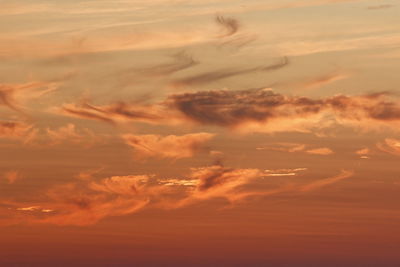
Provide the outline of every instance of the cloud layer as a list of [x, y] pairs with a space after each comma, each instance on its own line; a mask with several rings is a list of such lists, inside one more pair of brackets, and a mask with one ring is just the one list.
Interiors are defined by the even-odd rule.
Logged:
[[204, 149], [204, 143], [210, 140], [215, 135], [207, 133], [194, 133], [180, 136], [172, 135], [165, 136], [155, 135], [137, 135], [127, 134], [122, 136], [125, 142], [134, 149], [136, 158], [147, 158], [151, 157], [170, 158], [177, 159], [191, 157], [197, 152]]

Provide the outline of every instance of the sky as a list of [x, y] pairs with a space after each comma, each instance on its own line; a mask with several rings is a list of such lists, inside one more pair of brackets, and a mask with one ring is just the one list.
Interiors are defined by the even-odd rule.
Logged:
[[400, 75], [400, 3], [394, 0], [88, 0], [0, 0], [0, 232], [0, 265], [7, 266], [366, 266], [399, 266], [400, 180]]

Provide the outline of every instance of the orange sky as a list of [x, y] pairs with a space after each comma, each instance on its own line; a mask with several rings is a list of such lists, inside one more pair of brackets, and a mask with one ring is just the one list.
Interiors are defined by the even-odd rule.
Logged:
[[394, 0], [246, 0], [175, 0], [60, 0], [0, 1], [0, 225], [1, 233], [0, 266], [369, 266], [399, 266], [400, 180], [400, 101], [398, 93], [400, 58], [399, 4]]

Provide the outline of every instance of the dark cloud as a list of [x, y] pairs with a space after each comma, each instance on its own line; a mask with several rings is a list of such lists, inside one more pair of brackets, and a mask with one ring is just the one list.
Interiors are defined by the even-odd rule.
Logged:
[[212, 82], [231, 77], [241, 75], [248, 74], [256, 72], [270, 71], [277, 70], [286, 66], [290, 63], [287, 57], [284, 57], [278, 62], [270, 65], [243, 69], [237, 70], [221, 70], [208, 72], [176, 80], [173, 84], [178, 86], [199, 85]]
[[220, 15], [217, 15], [215, 19], [216, 23], [220, 25], [224, 28], [225, 32], [226, 33], [222, 36], [224, 37], [233, 35], [239, 30], [240, 26], [239, 22], [235, 19], [231, 18], [227, 18]]
[[190, 93], [175, 94], [168, 96], [166, 100], [155, 104], [126, 103], [122, 102], [101, 106], [96, 106], [85, 102], [80, 105], [69, 104], [62, 107], [62, 112], [68, 115], [83, 118], [102, 121], [114, 124], [123, 121], [136, 121], [157, 124], [183, 124], [191, 122], [203, 125], [215, 125], [223, 127], [243, 129], [248, 126], [240, 127], [244, 124], [257, 124], [258, 130], [270, 132], [279, 131], [301, 131], [308, 132], [315, 128], [322, 129], [332, 125], [326, 123], [331, 122], [345, 125], [349, 123], [353, 126], [374, 126], [373, 121], [383, 123], [390, 127], [392, 123], [400, 121], [400, 105], [396, 98], [389, 98], [388, 93], [379, 93], [356, 96], [337, 95], [332, 97], [316, 99], [305, 97], [284, 95], [276, 93], [269, 89], [249, 89], [247, 90], [232, 91], [226, 90], [202, 91]]
[[333, 113], [336, 117], [353, 120], [374, 119], [372, 120], [387, 121], [400, 120], [400, 108], [399, 103], [385, 99], [386, 94], [374, 94], [359, 96], [350, 96], [340, 95], [322, 99], [313, 99], [305, 97], [287, 96], [275, 93], [270, 90], [260, 89], [250, 89], [252, 90], [232, 91], [223, 90], [215, 91], [206, 91], [193, 93], [179, 94], [170, 96], [167, 102], [173, 108], [177, 109], [189, 119], [197, 123], [230, 127], [234, 127], [245, 122], [254, 122], [267, 123], [270, 119], [289, 118], [302, 118], [325, 112]]
[[124, 78], [129, 84], [129, 79], [127, 79], [127, 76], [133, 76], [137, 77], [138, 75], [143, 76], [143, 75], [148, 76], [161, 76], [168, 75], [190, 68], [199, 64], [200, 63], [187, 53], [183, 51], [172, 55], [172, 61], [167, 63], [156, 65], [149, 67], [136, 67], [130, 68], [119, 73], [120, 77], [121, 75], [123, 80]]
[[62, 113], [81, 118], [96, 120], [114, 124], [118, 121], [131, 120], [151, 122], [152, 121], [156, 121], [161, 119], [161, 116], [158, 115], [151, 111], [152, 107], [143, 106], [121, 102], [115, 103], [111, 105], [105, 106], [96, 106], [88, 103], [88, 102], [84, 102], [79, 105], [69, 104], [62, 106], [61, 111]]
[[168, 75], [197, 65], [199, 62], [197, 61], [191, 56], [184, 52], [181, 52], [174, 55], [173, 56], [174, 61], [170, 63], [162, 64], [151, 67], [150, 68], [142, 69], [142, 72], [153, 75]]

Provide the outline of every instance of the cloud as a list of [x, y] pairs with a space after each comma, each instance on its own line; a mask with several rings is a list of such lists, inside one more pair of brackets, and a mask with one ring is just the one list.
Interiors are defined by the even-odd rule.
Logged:
[[24, 113], [23, 107], [21, 101], [28, 99], [37, 98], [50, 92], [54, 91], [57, 87], [57, 83], [53, 82], [28, 82], [30, 83], [16, 84], [0, 84], [0, 104], [12, 110], [19, 112]]
[[190, 68], [200, 63], [193, 58], [193, 57], [184, 52], [180, 52], [173, 55], [174, 62], [166, 63], [145, 68], [132, 68], [128, 70], [124, 71], [124, 73], [129, 74], [133, 73], [136, 75], [147, 75], [151, 76], [168, 75]]
[[244, 132], [263, 132], [267, 133], [282, 132], [299, 132], [321, 134], [328, 130], [338, 126], [357, 128], [364, 130], [399, 129], [400, 117], [400, 105], [397, 98], [390, 98], [388, 93], [378, 93], [354, 96], [338, 95], [317, 99], [306, 97], [283, 95], [275, 92], [270, 89], [250, 89], [236, 91], [222, 90], [202, 91], [169, 95], [165, 100], [154, 104], [147, 104], [119, 102], [108, 105], [99, 106], [84, 102], [79, 105], [73, 104], [65, 104], [58, 111], [65, 115], [107, 122], [113, 124], [121, 122], [135, 121], [161, 125], [173, 124], [177, 125], [191, 123], [195, 125], [214, 125]]
[[328, 84], [344, 79], [348, 78], [348, 74], [333, 72], [334, 73], [329, 73], [306, 81], [295, 84], [293, 85], [296, 86], [301, 87], [307, 89], [311, 89], [317, 87], [321, 87]]
[[112, 124], [116, 124], [117, 122], [133, 120], [134, 121], [148, 122], [149, 123], [159, 122], [165, 118], [161, 111], [157, 110], [157, 107], [153, 106], [145, 106], [141, 105], [129, 104], [122, 102], [115, 103], [111, 105], [105, 106], [96, 106], [85, 101], [78, 105], [74, 104], [66, 104], [56, 111], [66, 115], [80, 118], [96, 120]]
[[258, 150], [265, 150], [278, 151], [292, 153], [299, 152], [317, 155], [330, 155], [334, 153], [330, 148], [325, 147], [305, 149], [311, 145], [304, 144], [290, 143], [274, 143], [272, 144], [256, 148]]
[[99, 167], [101, 168], [92, 169], [80, 172], [74, 177], [81, 180], [88, 180], [92, 179], [94, 175], [99, 173], [105, 168], [103, 167]]
[[172, 135], [165, 136], [155, 135], [137, 135], [127, 134], [122, 136], [125, 142], [135, 150], [135, 156], [143, 159], [151, 157], [170, 158], [178, 159], [192, 157], [197, 152], [204, 149], [204, 143], [210, 140], [215, 135], [208, 133], [194, 133], [180, 136]]
[[32, 125], [27, 124], [22, 122], [14, 121], [0, 121], [0, 138], [21, 139], [25, 139], [25, 141], [29, 141], [29, 139], [33, 137], [33, 136], [36, 132]]
[[178, 203], [178, 207], [188, 205], [201, 200], [206, 200], [216, 198], [223, 198], [231, 202], [235, 202], [250, 196], [262, 194], [260, 191], [246, 189], [242, 188], [254, 180], [262, 177], [263, 173], [257, 169], [236, 169], [228, 168], [218, 165], [199, 168], [193, 168], [192, 172], [189, 176], [189, 180], [197, 180], [196, 186], [187, 197]]
[[296, 168], [292, 169], [283, 169], [269, 170], [265, 170], [265, 176], [270, 177], [277, 177], [290, 176], [294, 176], [298, 175], [299, 172], [305, 171], [308, 169], [306, 168]]
[[396, 47], [400, 40], [400, 35], [398, 35], [383, 33], [382, 34], [373, 36], [369, 35], [359, 37], [354, 35], [347, 39], [339, 41], [337, 39], [323, 40], [316, 38], [312, 40], [306, 40], [302, 39], [296, 40], [284, 41], [280, 43], [276, 43], [263, 47], [263, 49], [277, 49], [287, 56], [301, 56], [318, 53], [324, 53], [337, 51], [360, 50], [370, 50], [376, 48], [382, 49]]
[[386, 9], [394, 7], [396, 5], [386, 4], [382, 4], [380, 5], [368, 6], [367, 9], [369, 10], [373, 10]]
[[149, 179], [148, 175], [132, 175], [128, 176], [115, 176], [108, 178], [104, 179], [100, 182], [92, 182], [89, 184], [89, 188], [94, 191], [102, 192], [111, 194], [124, 195], [128, 196], [135, 195], [139, 194], [146, 185]]
[[17, 208], [17, 210], [22, 211], [35, 211], [41, 208], [39, 207], [41, 206], [29, 206], [31, 207], [27, 207]]
[[399, 156], [400, 154], [400, 140], [392, 138], [387, 138], [382, 142], [378, 143], [377, 146], [380, 150], [390, 154]]
[[137, 212], [149, 204], [151, 199], [157, 199], [158, 195], [168, 190], [166, 186], [152, 185], [148, 182], [151, 176], [145, 175], [130, 175], [126, 176], [114, 176], [97, 181], [89, 180], [81, 181], [56, 187], [50, 190], [47, 194], [50, 202], [40, 205], [49, 208], [54, 211], [46, 216], [37, 217], [32, 219], [32, 223], [48, 223], [60, 225], [88, 225], [96, 223], [100, 220], [107, 217], [125, 215]]
[[199, 180], [195, 179], [163, 179], [158, 181], [159, 183], [167, 186], [197, 186], [199, 182]]
[[308, 150], [305, 152], [309, 154], [322, 155], [330, 155], [334, 153], [330, 148], [322, 147], [324, 148], [317, 148]]
[[62, 143], [83, 144], [88, 145], [88, 146], [98, 142], [103, 138], [97, 135], [89, 129], [85, 128], [79, 131], [77, 129], [75, 125], [70, 123], [57, 129], [53, 129], [47, 128], [45, 129], [46, 133], [45, 139], [46, 139], [45, 143], [49, 145], [57, 145]]
[[288, 183], [273, 187], [268, 182], [270, 177], [278, 177], [285, 178], [306, 170], [305, 168], [269, 170], [230, 168], [219, 165], [213, 165], [204, 167], [192, 168], [189, 174], [182, 178], [158, 178], [153, 175], [119, 175], [98, 179], [91, 176], [69, 183], [55, 186], [49, 189], [45, 194], [42, 202], [13, 202], [0, 200], [0, 214], [6, 219], [1, 222], [16, 223], [52, 224], [61, 225], [76, 225], [81, 226], [94, 224], [107, 217], [120, 216], [134, 213], [146, 208], [176, 209], [204, 201], [216, 199], [224, 199], [231, 205], [250, 198], [268, 196], [284, 193], [289, 194], [295, 194], [314, 191], [353, 176], [353, 171], [343, 171], [337, 176], [306, 183], [298, 179], [292, 180]]
[[216, 23], [220, 25], [224, 28], [225, 32], [222, 36], [223, 37], [225, 37], [233, 35], [237, 32], [240, 26], [239, 22], [235, 19], [231, 18], [227, 18], [220, 15], [217, 15], [215, 19]]
[[295, 152], [304, 151], [306, 147], [306, 144], [292, 143], [276, 143], [256, 148], [258, 150], [268, 150], [286, 152], [293, 153]]
[[298, 189], [302, 192], [307, 192], [319, 189], [326, 186], [333, 184], [344, 179], [346, 179], [352, 177], [354, 174], [354, 172], [346, 170], [342, 170], [342, 171], [340, 174], [333, 177], [328, 178], [320, 180], [318, 180], [309, 184], [302, 186]]
[[265, 89], [249, 89], [251, 90], [231, 91], [226, 90], [208, 91], [171, 95], [166, 102], [170, 107], [179, 111], [189, 120], [202, 125], [215, 125], [232, 128], [241, 128], [250, 131], [272, 132], [289, 131], [310, 132], [340, 124], [356, 127], [367, 127], [374, 126], [374, 122], [384, 124], [389, 128], [400, 121], [400, 106], [398, 101], [387, 99], [387, 94], [383, 93], [355, 96], [338, 95], [320, 99], [314, 99], [306, 97], [290, 96], [275, 93], [271, 90]]
[[362, 155], [360, 156], [365, 155], [371, 154], [370, 153], [370, 149], [368, 148], [364, 148], [359, 150], [358, 149], [355, 153], [358, 155]]
[[8, 184], [12, 184], [16, 182], [15, 181], [21, 178], [21, 175], [19, 171], [13, 170], [11, 171], [7, 171], [9, 172], [4, 173], [4, 178], [7, 180]]
[[280, 69], [288, 65], [290, 60], [286, 57], [284, 57], [278, 62], [270, 65], [243, 69], [237, 70], [223, 70], [213, 71], [195, 75], [188, 77], [180, 79], [175, 80], [172, 84], [175, 86], [187, 86], [200, 85], [208, 83], [215, 82], [219, 80], [236, 76], [241, 75], [257, 72], [272, 71]]
[[360, 156], [361, 159], [370, 159], [371, 150], [368, 148], [362, 148], [364, 149], [360, 149], [355, 152], [356, 154]]

